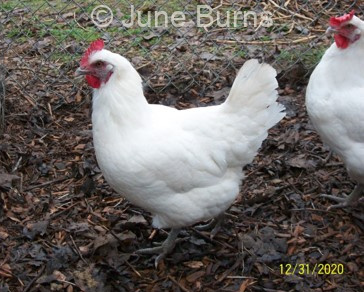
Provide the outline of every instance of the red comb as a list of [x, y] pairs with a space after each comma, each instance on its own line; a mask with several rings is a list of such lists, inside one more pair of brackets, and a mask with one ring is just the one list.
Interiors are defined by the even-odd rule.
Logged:
[[337, 27], [335, 26], [340, 26], [341, 24], [351, 20], [353, 17], [355, 12], [353, 9], [351, 12], [342, 16], [338, 17], [331, 17], [329, 22], [330, 26]]
[[91, 44], [82, 57], [81, 62], [80, 61], [81, 66], [85, 66], [88, 64], [88, 60], [91, 54], [95, 53], [94, 52], [102, 50], [104, 47], [104, 41], [101, 39], [99, 39], [95, 41], [91, 43]]

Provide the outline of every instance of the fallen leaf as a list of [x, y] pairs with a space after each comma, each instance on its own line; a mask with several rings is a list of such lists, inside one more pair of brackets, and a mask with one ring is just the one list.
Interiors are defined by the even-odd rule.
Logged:
[[11, 183], [15, 180], [19, 180], [20, 179], [19, 176], [5, 173], [0, 173], [0, 186], [5, 184], [7, 183]]
[[128, 221], [128, 223], [143, 224], [147, 224], [147, 220], [143, 217], [145, 216], [139, 215], [133, 215]]
[[188, 267], [191, 268], [195, 269], [200, 268], [204, 266], [203, 262], [199, 261], [191, 261], [187, 262], [184, 262], [183, 264]]
[[239, 292], [245, 292], [248, 287], [249, 286], [255, 281], [252, 279], [246, 279], [246, 281], [245, 279], [241, 285], [240, 284]]
[[29, 238], [30, 239], [34, 239], [37, 235], [41, 235], [42, 236], [46, 233], [49, 223], [48, 219], [43, 221], [39, 221], [34, 223], [28, 223], [23, 229], [23, 234]]
[[0, 240], [4, 240], [10, 235], [8, 233], [4, 231], [0, 231]]
[[287, 165], [295, 168], [310, 169], [315, 169], [317, 165], [317, 162], [314, 161], [309, 159], [304, 155], [299, 155], [289, 159], [286, 163]]
[[221, 58], [217, 56], [215, 55], [217, 54], [213, 54], [208, 52], [204, 52], [200, 54], [200, 58], [203, 60], [209, 61], [220, 60]]
[[205, 271], [201, 270], [202, 271], [198, 271], [191, 274], [186, 277], [186, 280], [191, 283], [195, 282], [197, 279], [205, 275]]

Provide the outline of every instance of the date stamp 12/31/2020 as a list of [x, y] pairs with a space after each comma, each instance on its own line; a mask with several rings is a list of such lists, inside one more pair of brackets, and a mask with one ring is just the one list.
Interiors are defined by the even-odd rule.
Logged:
[[279, 265], [281, 275], [336, 275], [340, 275], [344, 274], [344, 265], [341, 263], [327, 263], [309, 264], [299, 263], [293, 264], [288, 263]]

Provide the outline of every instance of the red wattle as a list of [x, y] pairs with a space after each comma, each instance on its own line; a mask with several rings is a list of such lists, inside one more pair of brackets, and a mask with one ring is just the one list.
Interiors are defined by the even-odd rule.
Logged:
[[100, 79], [94, 76], [90, 75], [86, 75], [86, 80], [89, 85], [93, 88], [100, 88], [101, 84], [101, 83]]
[[338, 48], [345, 49], [349, 46], [350, 43], [348, 38], [345, 37], [339, 34], [335, 34], [334, 36], [335, 42]]

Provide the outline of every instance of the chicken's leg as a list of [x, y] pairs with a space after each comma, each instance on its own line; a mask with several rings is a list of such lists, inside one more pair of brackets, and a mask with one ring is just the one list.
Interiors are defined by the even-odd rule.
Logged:
[[352, 206], [356, 204], [359, 200], [364, 190], [364, 185], [360, 184], [357, 184], [351, 194], [343, 198], [331, 195], [327, 195], [325, 194], [321, 195], [322, 197], [330, 199], [335, 201], [339, 203], [334, 205], [333, 205], [328, 208], [328, 210], [335, 208], [343, 208]]
[[199, 225], [194, 228], [199, 231], [203, 231], [208, 230], [212, 228], [211, 232], [210, 233], [210, 238], [213, 239], [220, 229], [225, 217], [224, 213], [223, 213], [218, 216], [219, 217], [214, 218], [208, 223], [203, 225]]
[[156, 269], [160, 261], [161, 260], [174, 249], [176, 242], [177, 237], [181, 229], [177, 228], [175, 229], [171, 229], [171, 230], [166, 240], [159, 246], [153, 248], [149, 248], [141, 249], [137, 250], [136, 253], [141, 254], [160, 254], [156, 257], [155, 262]]

